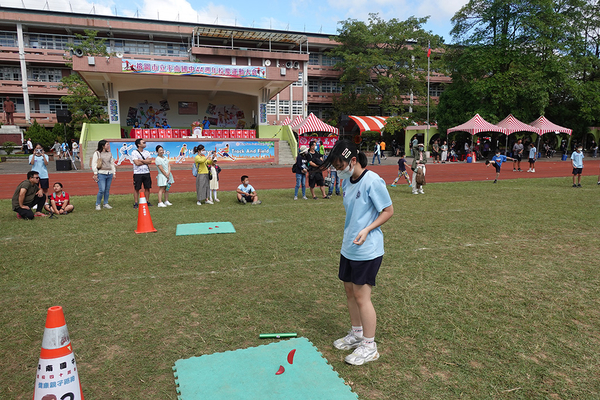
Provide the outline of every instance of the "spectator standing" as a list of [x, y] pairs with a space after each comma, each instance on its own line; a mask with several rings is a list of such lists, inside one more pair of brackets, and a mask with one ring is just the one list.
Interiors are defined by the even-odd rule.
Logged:
[[202, 201], [205, 201], [205, 204], [215, 204], [210, 199], [210, 183], [208, 166], [212, 164], [215, 157], [214, 153], [211, 158], [207, 158], [203, 153], [205, 148], [200, 144], [193, 149], [196, 154], [194, 160], [197, 171], [196, 181], [197, 205], [202, 205]]
[[598, 148], [598, 146], [594, 139], [592, 139], [591, 146], [592, 154], [593, 158], [597, 158]]
[[321, 156], [324, 157], [325, 153], [325, 148], [322, 141], [319, 141], [319, 144], [318, 151]]
[[70, 198], [68, 194], [63, 190], [63, 186], [61, 182], [56, 182], [53, 186], [53, 193], [49, 196], [49, 200], [50, 204], [45, 206], [45, 210], [53, 214], [65, 215], [73, 211], [74, 207], [70, 202]]
[[27, 143], [27, 148], [28, 152], [25, 154], [32, 154], [33, 152], [33, 145], [31, 139], [32, 138], [28, 138]]
[[133, 208], [138, 209], [139, 193], [143, 185], [148, 207], [153, 205], [150, 202], [150, 190], [152, 186], [152, 182], [150, 173], [149, 166], [152, 163], [151, 154], [145, 149], [147, 145], [145, 140], [139, 137], [135, 142], [137, 149], [132, 151], [131, 158], [133, 165], [134, 201], [135, 200]]
[[308, 150], [308, 146], [301, 146], [298, 154], [296, 159], [295, 170], [296, 180], [294, 201], [298, 199], [298, 191], [301, 185], [302, 189], [302, 196], [304, 200], [308, 199], [305, 194], [306, 188], [306, 174], [308, 171], [308, 156], [307, 158]]
[[329, 169], [329, 176], [331, 179], [330, 185], [329, 186], [328, 195], [330, 198], [333, 193], [334, 187], [335, 189], [335, 193], [338, 197], [340, 194], [340, 179], [338, 175], [337, 171], [333, 165], [331, 165]]
[[71, 139], [71, 146], [73, 154], [73, 158], [79, 160], [79, 144], [74, 140], [76, 139]]
[[210, 179], [210, 189], [209, 198], [212, 202], [213, 196], [215, 202], [221, 202], [217, 197], [217, 192], [219, 188], [219, 176], [221, 169], [217, 162], [217, 159], [215, 158], [212, 165], [210, 166], [212, 179]]
[[447, 160], [448, 152], [448, 148], [447, 141], [443, 141], [443, 143], [441, 147], [441, 163], [445, 163]]
[[7, 125], [14, 125], [14, 119], [15, 105], [13, 101], [7, 96], [6, 99], [3, 104], [3, 107], [5, 115], [5, 120]]
[[207, 118], [206, 116], [205, 116], [202, 122], [203, 129], [209, 129], [210, 127], [210, 122]]
[[335, 145], [321, 168], [325, 169], [332, 165], [336, 168], [341, 179], [344, 195], [343, 202], [346, 214], [339, 266], [338, 276], [344, 286], [351, 325], [348, 335], [333, 342], [334, 347], [341, 350], [355, 350], [344, 359], [348, 364], [361, 365], [378, 359], [379, 355], [375, 339], [377, 316], [371, 298], [372, 287], [376, 285], [376, 277], [381, 265], [384, 252], [383, 234], [380, 227], [393, 216], [393, 205], [385, 184], [384, 180], [375, 173], [366, 169], [368, 162], [366, 155], [358, 150], [352, 142], [347, 140], [340, 140]]
[[418, 149], [417, 150], [418, 144], [418, 140], [416, 136], [415, 136], [412, 141], [411, 144], [411, 151], [413, 158], [414, 158], [417, 153]]
[[322, 193], [323, 199], [329, 199], [330, 197], [326, 195], [324, 188], [324, 179], [320, 167], [323, 163], [323, 159], [320, 153], [316, 152], [316, 142], [312, 140], [309, 144], [309, 150], [307, 155], [309, 168], [309, 188], [312, 196], [315, 201], [317, 198], [314, 192], [314, 187], [317, 186], [319, 187]]
[[385, 155], [386, 145], [385, 141], [381, 141], [380, 144], [381, 155], [386, 161], [387, 159], [387, 157]]
[[[161, 145], [157, 145], [156, 148], [157, 157], [155, 159], [155, 163], [157, 167], [158, 172], [157, 176], [158, 196], [158, 202], [157, 207], [164, 208], [173, 204], [168, 201], [168, 189], [172, 183], [174, 183], [173, 177], [169, 163], [168, 157], [165, 157], [165, 150]], [[164, 202], [162, 201], [164, 196]]]
[[[583, 161], [584, 157], [582, 145], [578, 144], [575, 151], [571, 154], [571, 158], [573, 169], [573, 187], [581, 187], [581, 176], [583, 168]], [[577, 184], [575, 183], [576, 179], [577, 175]]]
[[437, 139], [436, 139], [433, 144], [432, 147], [432, 151], [433, 163], [440, 163], [440, 147]]
[[54, 153], [55, 156], [58, 160], [61, 156], [61, 146], [58, 141], [59, 140], [55, 140], [54, 144], [51, 149]]
[[529, 144], [529, 158], [528, 160], [529, 164], [529, 168], [527, 172], [530, 172], [535, 173], [535, 164], [537, 156], [537, 150], [533, 142]]
[[43, 148], [41, 144], [37, 143], [35, 147], [34, 154], [29, 156], [29, 164], [32, 165], [31, 170], [38, 172], [39, 176], [39, 186], [42, 190], [46, 197], [48, 192], [49, 186], [49, 176], [47, 166], [49, 162], [49, 158], [45, 153]]
[[381, 164], [380, 159], [380, 153], [381, 149], [380, 146], [379, 141], [376, 141], [374, 147], [373, 157], [372, 161], [372, 165], [374, 165], [375, 158], [377, 158], [379, 166]]
[[514, 157], [513, 166], [513, 172], [516, 172], [518, 167], [518, 172], [522, 172], [520, 166], [524, 149], [524, 147], [520, 138], [514, 145], [512, 151], [513, 149], [513, 159]]
[[99, 140], [97, 148], [93, 155], [91, 165], [93, 173], [94, 173], [93, 178], [98, 185], [98, 191], [95, 206], [96, 211], [101, 211], [101, 203], [105, 209], [113, 209], [109, 204], [109, 197], [111, 184], [113, 179], [116, 179], [116, 169], [110, 148], [110, 144], [105, 140]]
[[[20, 183], [17, 187], [12, 198], [12, 209], [16, 212], [19, 219], [27, 219], [31, 220], [35, 217], [44, 217], [47, 215], [41, 212], [45, 204], [46, 198], [42, 189], [40, 189], [38, 183], [40, 179], [37, 171], [32, 170], [27, 173], [27, 179]], [[32, 209], [36, 207], [38, 211], [34, 214]]]

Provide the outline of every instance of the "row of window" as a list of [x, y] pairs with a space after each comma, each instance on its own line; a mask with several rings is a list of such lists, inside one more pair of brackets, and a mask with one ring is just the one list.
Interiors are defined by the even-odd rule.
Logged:
[[337, 63], [342, 61], [342, 58], [329, 56], [323, 53], [312, 53], [312, 51], [309, 55], [309, 65], [332, 66], [336, 65]]
[[[30, 98], [30, 112], [52, 114], [61, 109], [67, 109], [67, 104], [62, 103], [59, 98]], [[24, 113], [25, 110], [23, 98], [15, 98], [11, 97], [11, 100], [15, 103], [16, 113]], [[3, 113], [3, 102], [0, 102], [0, 109]]]
[[[154, 42], [115, 39], [106, 41], [108, 51], [117, 53], [130, 54], [170, 56], [185, 57], [189, 54], [187, 45], [176, 43]], [[63, 35], [29, 34], [24, 37], [25, 43], [25, 47], [32, 48], [66, 50], [71, 37]], [[18, 47], [17, 34], [9, 32], [0, 32], [0, 46], [11, 47]], [[78, 39], [73, 37], [73, 43], [77, 45], [82, 42]]]
[[[27, 76], [29, 81], [48, 82], [58, 82], [62, 79], [64, 70], [59, 68], [30, 67], [27, 67]], [[21, 81], [21, 71], [20, 67], [0, 66], [0, 80], [4, 80]]]
[[[277, 115], [277, 108], [279, 108], [279, 115], [290, 115], [290, 100], [279, 100], [278, 106], [276, 100], [272, 100], [267, 103], [267, 115]], [[302, 101], [296, 101], [295, 99], [292, 103], [292, 115], [303, 115], [303, 108]]]

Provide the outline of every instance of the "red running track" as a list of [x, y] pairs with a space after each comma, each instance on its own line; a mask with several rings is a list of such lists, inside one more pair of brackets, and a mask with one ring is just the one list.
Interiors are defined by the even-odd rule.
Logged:
[[[246, 168], [224, 168], [219, 176], [220, 191], [234, 191], [240, 183], [240, 176], [248, 175], [252, 184], [257, 190], [274, 189], [292, 189], [295, 185], [295, 176], [291, 171], [291, 166], [278, 166], [253, 168], [250, 166]], [[481, 181], [494, 179], [495, 171], [493, 167], [486, 168], [484, 163], [452, 163], [448, 164], [427, 164], [427, 183], [448, 182]], [[500, 176], [500, 180], [507, 179], [523, 178], [527, 179], [571, 176], [572, 169], [570, 161], [537, 161], [535, 173], [519, 172], [512, 172], [512, 163], [506, 163]], [[60, 181], [70, 195], [97, 195], [97, 184], [93, 181], [91, 172], [86, 171], [50, 172], [50, 186], [53, 182]], [[191, 173], [191, 169], [172, 170], [175, 182], [169, 192], [195, 192], [195, 179]], [[119, 168], [117, 172], [117, 177], [112, 183], [110, 190], [111, 194], [128, 194], [133, 193], [133, 171]], [[26, 178], [25, 173], [0, 175], [0, 181], [4, 190], [0, 194], [0, 199], [10, 199], [17, 185]], [[379, 174], [389, 184], [397, 175], [397, 165], [369, 166], [368, 168]], [[600, 160], [584, 160], [583, 176], [598, 176], [599, 172]], [[156, 170], [152, 170], [152, 177], [155, 185]], [[523, 161], [522, 166], [527, 167], [528, 163]], [[153, 186], [152, 193], [157, 191]]]

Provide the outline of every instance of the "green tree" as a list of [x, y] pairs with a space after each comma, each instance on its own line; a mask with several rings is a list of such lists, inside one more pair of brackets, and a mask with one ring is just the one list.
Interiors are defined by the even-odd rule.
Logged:
[[[421, 27], [429, 19], [411, 17], [404, 21], [393, 19], [385, 21], [376, 14], [370, 14], [368, 23], [352, 19], [344, 20], [337, 36], [331, 38], [341, 44], [333, 49], [329, 54], [340, 59], [336, 65], [342, 72], [340, 80], [343, 85], [343, 90], [336, 103], [343, 110], [356, 110], [359, 115], [365, 114], [365, 104], [378, 104], [384, 114], [395, 114], [406, 111], [409, 107], [406, 101], [412, 92], [415, 103], [427, 104], [427, 51], [429, 43], [434, 48], [441, 48], [444, 39], [425, 30]], [[441, 69], [441, 63], [432, 57], [431, 71]]]
[[54, 143], [55, 138], [51, 131], [42, 126], [34, 119], [33, 123], [29, 126], [27, 130], [25, 135], [27, 138], [31, 138], [31, 140], [35, 147], [35, 143], [40, 143], [45, 150], [49, 150]]
[[[68, 108], [72, 115], [71, 128], [68, 132], [73, 132], [78, 137], [84, 122], [93, 123], [104, 123], [108, 122], [108, 116], [106, 110], [107, 106], [107, 102], [98, 98], [78, 73], [74, 72], [72, 74], [62, 79], [59, 87], [67, 89], [67, 95], [61, 97], [61, 101], [69, 106]], [[98, 31], [90, 30], [85, 30], [85, 35], [75, 34], [76, 38], [80, 43], [78, 44], [68, 43], [67, 47], [71, 52], [81, 50], [85, 56], [108, 56], [112, 55], [107, 51], [105, 40], [97, 38]], [[67, 66], [72, 67], [72, 54], [65, 57]]]

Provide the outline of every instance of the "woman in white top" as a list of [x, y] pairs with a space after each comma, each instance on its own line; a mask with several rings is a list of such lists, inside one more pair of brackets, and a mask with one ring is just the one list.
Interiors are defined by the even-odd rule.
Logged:
[[[157, 184], [159, 188], [158, 195], [158, 206], [163, 208], [172, 205], [168, 200], [168, 190], [173, 182], [174, 182], [170, 167], [168, 158], [165, 155], [165, 150], [161, 145], [157, 145], [156, 148], [157, 158], [156, 156], [155, 162], [158, 171], [157, 180]], [[163, 200], [163, 194], [164, 196], [164, 203]]]
[[110, 210], [112, 207], [108, 203], [110, 187], [113, 179], [116, 179], [116, 169], [110, 148], [110, 144], [105, 140], [100, 140], [98, 143], [97, 151], [95, 151], [92, 160], [91, 166], [94, 173], [93, 180], [98, 183], [99, 190], [96, 201], [96, 210], [101, 211], [101, 202], [104, 197], [104, 202], [103, 207]]

